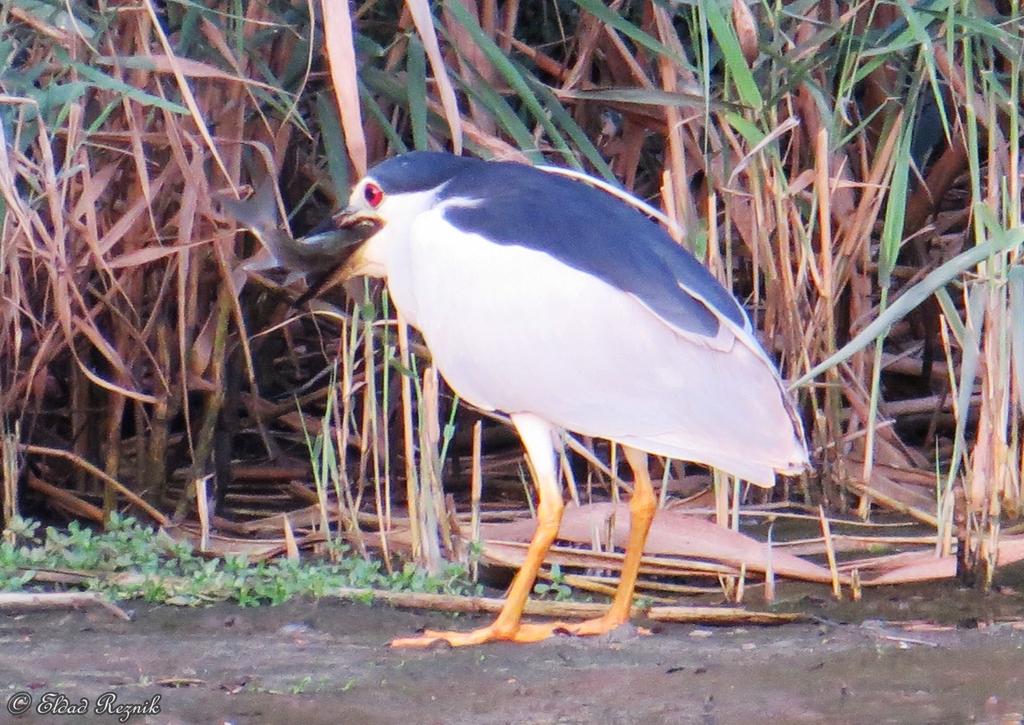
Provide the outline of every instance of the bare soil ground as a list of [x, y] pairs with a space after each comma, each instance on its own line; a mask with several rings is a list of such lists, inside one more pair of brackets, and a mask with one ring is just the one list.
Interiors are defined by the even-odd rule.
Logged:
[[[120, 621], [103, 611], [11, 615], [0, 618], [0, 722], [77, 722], [83, 718], [36, 711], [46, 693], [58, 693], [76, 706], [84, 697], [91, 711], [102, 693], [115, 692], [118, 704], [143, 703], [159, 696], [159, 713], [136, 715], [130, 722], [173, 723], [760, 723], [1018, 723], [1024, 708], [1024, 598], [1012, 587], [984, 597], [946, 585], [908, 594], [906, 589], [873, 593], [867, 602], [842, 604], [801, 596], [793, 604], [816, 612], [821, 622], [772, 628], [662, 625], [649, 637], [631, 630], [596, 639], [557, 638], [531, 647], [499, 644], [461, 650], [395, 651], [385, 647], [389, 639], [424, 626], [468, 628], [484, 620], [325, 600], [252, 610], [226, 604], [197, 609], [135, 605], [133, 622]], [[23, 716], [11, 717], [4, 707], [18, 691], [30, 693], [33, 704]], [[89, 722], [117, 722], [117, 715], [89, 713]]]

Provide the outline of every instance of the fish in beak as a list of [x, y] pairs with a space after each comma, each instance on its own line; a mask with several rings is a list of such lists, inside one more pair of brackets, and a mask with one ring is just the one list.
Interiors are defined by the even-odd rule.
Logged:
[[359, 247], [379, 230], [384, 223], [380, 218], [368, 212], [344, 210], [332, 216], [306, 236], [296, 239], [282, 229], [279, 223], [272, 177], [267, 178], [249, 200], [240, 200], [224, 195], [216, 195], [224, 213], [251, 232], [271, 255], [273, 260], [257, 268], [281, 267], [292, 273], [302, 274], [310, 278], [309, 290], [296, 301], [296, 306], [344, 279], [343, 271]]

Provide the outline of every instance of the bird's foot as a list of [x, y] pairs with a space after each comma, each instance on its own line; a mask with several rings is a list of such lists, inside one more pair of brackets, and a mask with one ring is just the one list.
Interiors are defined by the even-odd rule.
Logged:
[[594, 636], [606, 634], [619, 626], [628, 622], [628, 618], [613, 617], [607, 614], [603, 616], [585, 620], [573, 624], [566, 627], [567, 632], [576, 636]]
[[557, 634], [570, 633], [570, 628], [576, 625], [557, 622], [544, 624], [522, 623], [514, 628], [499, 627], [492, 625], [467, 632], [426, 630], [418, 637], [394, 639], [389, 646], [393, 648], [426, 648], [445, 641], [449, 646], [456, 647], [475, 645], [491, 642], [502, 641], [521, 643], [531, 643], [541, 641]]
[[[532, 643], [541, 641], [556, 635], [591, 636], [606, 634], [621, 625], [627, 623], [628, 619], [604, 616], [579, 622], [522, 623], [513, 629], [496, 627], [492, 625], [468, 632], [440, 631], [428, 630], [418, 637], [394, 639], [391, 643], [391, 648], [427, 648], [443, 641], [453, 647], [476, 645], [496, 641], [505, 641], [519, 643]], [[649, 630], [637, 627], [637, 634], [650, 634]]]

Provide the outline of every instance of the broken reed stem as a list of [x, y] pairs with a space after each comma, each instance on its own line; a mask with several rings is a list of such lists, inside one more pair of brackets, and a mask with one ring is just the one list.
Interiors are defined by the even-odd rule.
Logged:
[[161, 525], [166, 525], [168, 521], [167, 517], [121, 483], [81, 457], [70, 451], [29, 444], [19, 444], [18, 449], [22, 452], [29, 455], [38, 455], [65, 459], [77, 466], [83, 471], [98, 478], [106, 484], [113, 487], [131, 503], [146, 513], [152, 520]]
[[[392, 573], [391, 557], [387, 534], [390, 523], [390, 509], [385, 511], [384, 498], [385, 494], [382, 484], [381, 440], [380, 412], [378, 404], [376, 360], [376, 339], [373, 322], [369, 319], [365, 319], [363, 332], [364, 350], [363, 360], [366, 389], [364, 395], [363, 440], [370, 448], [370, 458], [373, 471], [374, 503], [381, 548], [381, 556], [388, 573]], [[387, 350], [383, 349], [383, 356], [387, 356]], [[340, 457], [340, 463], [344, 463], [344, 457]], [[388, 366], [385, 359], [384, 367]]]
[[[499, 613], [505, 603], [505, 599], [382, 590], [343, 587], [329, 591], [328, 595], [347, 600], [364, 601], [368, 600], [385, 602], [397, 607], [461, 613]], [[809, 620], [804, 614], [756, 612], [738, 608], [718, 607], [659, 606], [646, 609], [634, 606], [631, 611], [631, 617], [645, 617], [656, 621], [726, 626], [743, 624], [776, 625]], [[598, 603], [528, 600], [523, 614], [556, 618], [583, 619], [599, 616], [607, 610], [607, 605]]]
[[439, 381], [436, 368], [430, 364], [424, 371], [417, 395], [419, 420], [419, 477], [418, 502], [424, 557], [421, 563], [432, 573], [439, 572], [443, 566], [442, 540], [446, 551], [452, 551], [450, 534], [441, 485]]
[[[19, 469], [16, 451], [21, 428], [16, 421], [13, 433], [8, 433], [7, 428], [6, 418], [0, 414], [0, 480], [3, 486], [3, 511], [4, 521], [9, 523], [19, 514], [18, 507], [18, 475]], [[5, 538], [9, 535], [5, 532]]]
[[561, 438], [561, 444], [558, 451], [560, 478], [565, 481], [565, 485], [570, 495], [570, 499], [574, 504], [579, 505], [580, 500], [577, 486], [571, 463], [568, 457], [564, 441], [564, 434]]
[[18, 592], [1, 592], [0, 597], [0, 611], [24, 611], [58, 609], [70, 609], [99, 606], [120, 619], [131, 622], [131, 617], [122, 609], [99, 594], [94, 592], [54, 592], [40, 593]]
[[832, 590], [833, 594], [836, 599], [841, 599], [842, 594], [835, 553], [833, 545], [829, 523], [827, 517], [825, 516], [823, 507], [819, 506], [820, 521], [826, 552], [827, 559], [832, 578]]
[[[120, 427], [124, 417], [124, 412], [127, 400], [125, 396], [113, 392], [109, 399], [109, 407], [105, 422], [104, 436], [106, 440], [104, 460], [104, 469], [110, 476], [116, 476], [120, 468], [122, 440], [120, 434]], [[117, 497], [116, 492], [112, 487], [104, 485], [103, 490], [103, 521], [108, 520], [117, 509]], [[122, 377], [118, 382], [123, 385], [127, 382]]]
[[[50, 503], [79, 517], [101, 524], [106, 520], [103, 510], [68, 491], [52, 485], [29, 473], [26, 479], [28, 487], [46, 496]], [[5, 521], [10, 521], [10, 518], [5, 518]]]
[[[300, 557], [299, 550], [290, 521], [287, 515], [283, 515], [283, 534], [285, 542], [285, 550], [287, 559], [291, 561], [299, 561]], [[327, 532], [325, 531], [323, 536], [327, 537]]]
[[[196, 506], [200, 527], [200, 537], [199, 548], [200, 552], [206, 552], [208, 547], [210, 530], [210, 519], [208, 507], [208, 500], [207, 483], [212, 476], [208, 475], [199, 477], [195, 480], [196, 502]], [[227, 485], [227, 482], [221, 482], [220, 485]]]
[[[193, 475], [197, 482], [204, 477], [212, 458], [216, 431], [226, 397], [225, 372], [227, 356], [228, 331], [233, 309], [233, 292], [226, 283], [219, 291], [215, 313], [214, 337], [209, 369], [212, 387], [205, 397], [204, 408], [195, 441], [193, 456]], [[188, 501], [188, 489], [186, 486], [176, 508], [176, 515], [182, 515], [187, 511]], [[228, 486], [230, 481], [218, 481], [219, 486]]]
[[[707, 587], [685, 584], [674, 584], [659, 580], [638, 578], [636, 585], [637, 591], [657, 592], [668, 593], [676, 595], [716, 595], [720, 593], [720, 587]], [[605, 587], [604, 591], [609, 597], [613, 596], [620, 581], [619, 577], [610, 575], [588, 574], [563, 574], [564, 582], [574, 588], [585, 588], [576, 586], [574, 582], [581, 581], [587, 584], [599, 584]], [[645, 595], [649, 598], [654, 598], [649, 595]]]
[[401, 391], [404, 455], [408, 513], [413, 559], [422, 562], [424, 552], [422, 541], [423, 532], [420, 523], [419, 503], [415, 449], [415, 429], [413, 421], [412, 384], [409, 372], [411, 368], [408, 327], [399, 313], [397, 322], [398, 336], [399, 360], [402, 367], [400, 386]]
[[939, 523], [936, 517], [912, 506], [903, 503], [883, 493], [872, 487], [852, 481], [845, 482], [846, 487], [862, 495], [868, 495], [876, 501], [886, 507], [909, 516], [936, 529]]
[[478, 578], [479, 561], [474, 552], [478, 549], [480, 540], [480, 507], [482, 488], [482, 465], [481, 461], [482, 449], [482, 421], [477, 420], [473, 428], [471, 478], [471, 514], [470, 531], [471, 541], [470, 570], [472, 581], [476, 582]]

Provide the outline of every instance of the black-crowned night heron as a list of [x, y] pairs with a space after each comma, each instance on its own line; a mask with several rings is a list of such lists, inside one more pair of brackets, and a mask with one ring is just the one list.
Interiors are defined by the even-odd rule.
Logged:
[[[368, 275], [384, 278], [396, 308], [424, 337], [437, 368], [462, 399], [484, 410], [507, 412], [519, 434], [532, 467], [538, 494], [538, 526], [496, 622], [468, 633], [427, 631], [422, 637], [395, 640], [394, 646], [424, 646], [439, 640], [462, 646], [494, 640], [537, 641], [561, 631], [580, 635], [603, 633], [628, 620], [640, 558], [656, 505], [645, 453], [707, 464], [763, 487], [772, 487], [776, 473], [794, 474], [807, 467], [807, 454], [800, 427], [775, 368], [755, 338], [746, 312], [712, 275], [658, 225], [607, 191], [521, 164], [489, 162], [442, 153], [413, 152], [380, 163], [354, 187], [348, 208], [334, 217], [334, 224], [359, 246], [347, 258], [337, 276]], [[620, 443], [634, 475], [630, 533], [618, 589], [609, 611], [603, 617], [578, 623], [524, 624], [520, 617], [539, 568], [558, 532], [564, 503], [555, 457], [556, 435], [563, 429]]]

